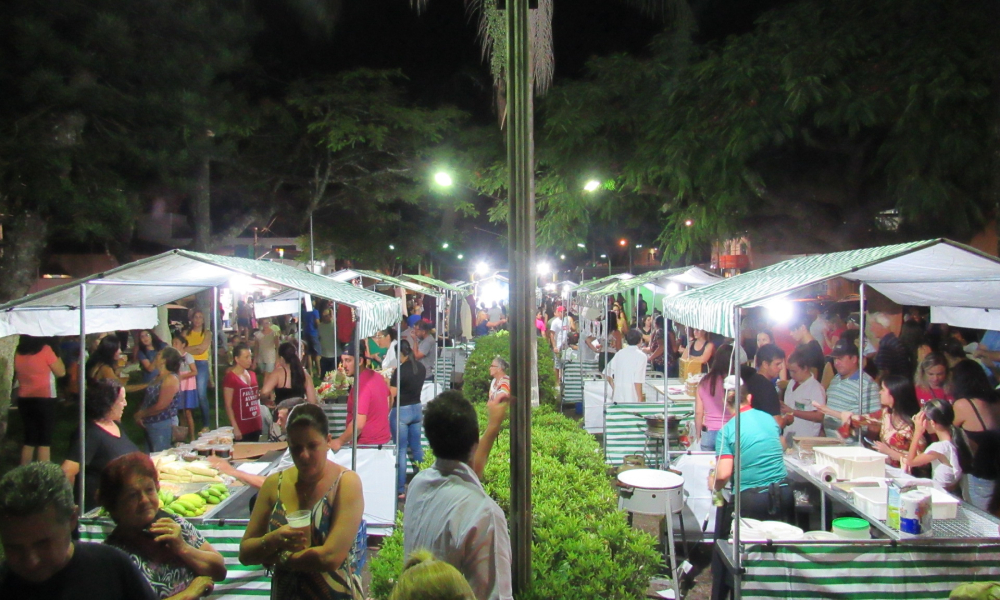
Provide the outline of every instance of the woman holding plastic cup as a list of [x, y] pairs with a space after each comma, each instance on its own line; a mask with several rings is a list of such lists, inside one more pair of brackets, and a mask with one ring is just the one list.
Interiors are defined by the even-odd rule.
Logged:
[[289, 450], [295, 466], [267, 477], [262, 487], [240, 546], [239, 559], [245, 565], [263, 564], [274, 567], [271, 598], [327, 598], [337, 600], [351, 598], [345, 584], [350, 575], [349, 554], [359, 529], [364, 508], [361, 480], [356, 473], [327, 460], [327, 451], [330, 438], [326, 416], [320, 407], [310, 404], [295, 406], [289, 416], [287, 428]]

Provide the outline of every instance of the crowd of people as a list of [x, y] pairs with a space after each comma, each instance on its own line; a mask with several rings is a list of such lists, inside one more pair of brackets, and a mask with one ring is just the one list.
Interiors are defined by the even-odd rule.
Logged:
[[[0, 478], [0, 542], [5, 553], [0, 568], [0, 596], [13, 598], [194, 599], [208, 595], [228, 575], [224, 558], [187, 519], [161, 510], [157, 469], [148, 455], [134, 450], [109, 461], [101, 471], [95, 496], [115, 525], [103, 544], [76, 541], [79, 511], [70, 483], [57, 465], [43, 460], [20, 466]], [[446, 391], [426, 405], [427, 438], [438, 461], [415, 476], [404, 509], [404, 537], [408, 561], [391, 597], [400, 600], [440, 597], [466, 600], [511, 599], [510, 544], [503, 510], [484, 492], [481, 481], [489, 453], [506, 415], [508, 398], [493, 398], [487, 402], [488, 424], [481, 436], [475, 408], [459, 391]], [[362, 598], [359, 575], [353, 567], [353, 548], [365, 510], [361, 479], [356, 473], [328, 459], [333, 443], [325, 411], [298, 398], [285, 423], [291, 464], [264, 477], [238, 550], [241, 564], [266, 566], [270, 573], [272, 599], [323, 598], [334, 600]]]
[[[189, 323], [174, 330], [169, 346], [149, 329], [122, 335], [113, 333], [90, 339], [85, 367], [75, 371], [86, 379], [85, 456], [76, 433], [61, 467], [49, 462], [59, 395], [73, 391], [73, 374], [67, 368], [80, 349], [59, 347], [58, 341], [23, 336], [17, 352], [18, 407], [25, 433], [22, 466], [8, 473], [0, 484], [0, 539], [6, 554], [0, 577], [0, 597], [18, 597], [41, 592], [43, 597], [198, 598], [227, 577], [223, 558], [185, 518], [166, 513], [159, 504], [157, 472], [148, 455], [194, 437], [196, 424], [209, 425], [207, 390], [219, 384], [227, 418], [237, 441], [287, 440], [286, 454], [268, 477], [239, 472], [226, 458], [207, 459], [221, 472], [259, 489], [239, 552], [241, 563], [266, 565], [273, 573], [272, 598], [351, 598], [357, 574], [350, 569], [364, 506], [361, 481], [357, 474], [332, 462], [332, 453], [349, 444], [380, 445], [395, 439], [401, 449], [396, 490], [408, 522], [424, 517], [425, 522], [407, 527], [416, 542], [393, 598], [418, 598], [418, 591], [444, 586], [461, 598], [510, 598], [509, 546], [503, 514], [479, 483], [511, 398], [506, 362], [498, 356], [490, 369], [494, 384], [487, 401], [489, 420], [481, 436], [473, 405], [458, 392], [445, 392], [422, 408], [423, 384], [434, 379], [435, 327], [416, 313], [401, 324], [402, 336], [391, 326], [354, 347], [352, 315], [334, 327], [332, 307], [319, 304], [303, 313], [301, 345], [293, 328], [238, 311], [237, 329], [216, 356], [203, 311], [191, 310]], [[346, 431], [333, 436], [313, 380], [336, 370], [350, 382], [348, 397], [359, 402], [347, 401]], [[73, 540], [79, 515], [102, 506], [117, 526], [102, 547]], [[406, 460], [423, 463], [421, 435], [426, 420], [427, 438], [439, 462], [421, 472], [406, 486]], [[131, 412], [145, 439], [132, 441], [122, 423], [131, 391], [142, 395]], [[454, 509], [466, 519], [461, 540], [443, 527], [440, 516]], [[312, 526], [290, 527], [288, 514], [309, 510]], [[229, 363], [212, 382], [211, 360]], [[77, 498], [76, 477], [85, 478], [86, 498]], [[20, 525], [43, 520], [52, 527], [36, 529]], [[87, 588], [86, 583], [106, 579], [104, 587]], [[491, 548], [479, 547], [488, 538]]]

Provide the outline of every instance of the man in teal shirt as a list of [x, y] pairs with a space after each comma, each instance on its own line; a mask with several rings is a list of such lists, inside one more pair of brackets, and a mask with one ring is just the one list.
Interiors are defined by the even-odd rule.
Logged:
[[[721, 430], [718, 445], [718, 457], [714, 476], [710, 476], [709, 486], [716, 491], [722, 490], [733, 477], [736, 448], [736, 422], [740, 422], [740, 488], [741, 517], [762, 520], [775, 520], [788, 521], [793, 517], [794, 499], [791, 486], [787, 482], [779, 427], [772, 416], [760, 410], [752, 408], [750, 396], [741, 381], [740, 392], [741, 400], [737, 409], [734, 377], [730, 376], [725, 380], [727, 410], [735, 416]], [[717, 549], [712, 561], [713, 587], [712, 600], [727, 598], [731, 585], [731, 577], [720, 558]], [[716, 519], [716, 539], [728, 539], [732, 527], [734, 504], [732, 500], [718, 508]]]

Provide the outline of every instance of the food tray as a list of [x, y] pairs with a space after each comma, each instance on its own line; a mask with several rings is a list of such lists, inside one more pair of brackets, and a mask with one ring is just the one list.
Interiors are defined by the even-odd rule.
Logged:
[[813, 448], [817, 465], [832, 467], [837, 473], [837, 478], [850, 480], [865, 477], [885, 478], [885, 455], [878, 452], [855, 446], [850, 447], [842, 446], [825, 446]]

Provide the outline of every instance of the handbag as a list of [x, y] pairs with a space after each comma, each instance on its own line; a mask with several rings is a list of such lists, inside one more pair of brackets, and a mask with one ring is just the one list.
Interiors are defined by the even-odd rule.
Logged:
[[[331, 579], [344, 588], [353, 600], [366, 600], [362, 580], [360, 576], [361, 569], [358, 565], [359, 550], [357, 540], [354, 541], [342, 565], [331, 573], [323, 573], [323, 577]], [[329, 505], [333, 506], [339, 488], [340, 476], [328, 494]]]

